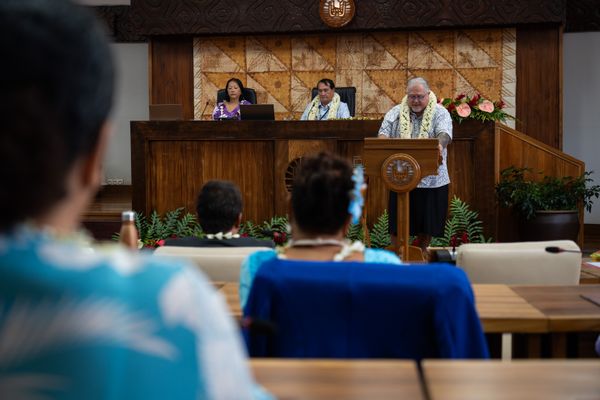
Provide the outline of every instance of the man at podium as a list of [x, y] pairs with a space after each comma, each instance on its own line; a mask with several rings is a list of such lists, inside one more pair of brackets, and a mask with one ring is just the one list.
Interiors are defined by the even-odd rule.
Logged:
[[[452, 122], [449, 112], [441, 105], [437, 103], [437, 99], [424, 78], [418, 77], [409, 80], [407, 84], [406, 95], [400, 104], [392, 108], [385, 116], [379, 131], [379, 137], [386, 138], [414, 139], [419, 138], [438, 138], [442, 162], [438, 169], [437, 175], [424, 176], [416, 188], [410, 192], [410, 235], [416, 235], [421, 249], [426, 250], [433, 236], [441, 236], [443, 232], [448, 204], [448, 186], [450, 182], [447, 166], [447, 145], [451, 142], [452, 134]], [[390, 231], [394, 238], [397, 234], [397, 198], [394, 192], [390, 192], [389, 203]]]

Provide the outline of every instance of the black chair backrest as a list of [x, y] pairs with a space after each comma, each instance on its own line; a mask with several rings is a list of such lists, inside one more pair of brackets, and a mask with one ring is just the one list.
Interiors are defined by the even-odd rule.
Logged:
[[[355, 115], [355, 107], [356, 87], [336, 87], [335, 92], [339, 94], [341, 101], [347, 103], [351, 116], [354, 117]], [[318, 88], [313, 88], [311, 92], [311, 101], [318, 93]]]
[[[256, 93], [254, 89], [250, 88], [244, 88], [243, 91], [243, 98], [253, 104], [257, 104], [256, 97]], [[226, 92], [225, 89], [219, 89], [217, 93], [217, 103], [224, 101]]]

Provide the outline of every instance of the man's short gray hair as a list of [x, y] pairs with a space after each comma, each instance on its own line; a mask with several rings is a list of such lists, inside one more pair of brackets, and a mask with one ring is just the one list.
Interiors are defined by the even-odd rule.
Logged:
[[427, 82], [424, 78], [420, 77], [416, 77], [408, 80], [407, 85], [407, 92], [408, 92], [410, 88], [416, 85], [422, 85], [425, 90], [425, 91], [429, 92], [430, 90], [429, 86]]

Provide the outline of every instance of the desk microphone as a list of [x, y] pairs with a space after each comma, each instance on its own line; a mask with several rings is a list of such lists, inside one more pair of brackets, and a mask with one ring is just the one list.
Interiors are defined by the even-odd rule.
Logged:
[[545, 251], [556, 254], [557, 253], [562, 253], [564, 252], [581, 254], [581, 251], [577, 250], [571, 250], [565, 249], [555, 246], [550, 246], [545, 248]]
[[200, 119], [202, 119], [202, 115], [203, 117], [204, 112], [208, 106], [209, 105], [209, 101], [206, 101], [205, 105], [200, 114]]

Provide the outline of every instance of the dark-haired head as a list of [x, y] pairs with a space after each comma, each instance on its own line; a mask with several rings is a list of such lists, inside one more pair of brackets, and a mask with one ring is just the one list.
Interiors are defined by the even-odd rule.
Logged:
[[67, 176], [78, 159], [92, 153], [97, 147], [100, 130], [108, 116], [112, 104], [114, 72], [111, 53], [105, 34], [90, 11], [64, 0], [1, 0], [0, 5], [0, 53], [2, 57], [0, 64], [0, 119], [3, 125], [0, 131], [0, 178], [5, 189], [0, 192], [0, 208], [3, 214], [0, 224], [0, 230], [6, 230], [24, 220], [38, 217], [47, 212], [67, 195]]
[[227, 82], [225, 86], [225, 95], [224, 100], [229, 102], [230, 101], [230, 97], [228, 91], [229, 85], [232, 81], [233, 82], [237, 84], [240, 90], [240, 94], [239, 101], [245, 99], [244, 96], [244, 87], [240, 79], [234, 78], [230, 78]]
[[316, 155], [305, 157], [297, 171], [294, 179], [291, 198], [292, 208], [292, 216], [294, 224], [305, 233], [314, 235], [325, 234], [330, 235], [338, 233], [343, 229], [349, 220], [348, 210], [353, 186], [351, 165], [345, 159], [327, 152], [322, 152]]
[[331, 89], [335, 89], [335, 85], [333, 81], [331, 79], [325, 78], [323, 79], [322, 79], [317, 83], [317, 87], [320, 85], [318, 84], [323, 84], [327, 86]]
[[240, 190], [233, 182], [216, 180], [210, 180], [202, 188], [197, 198], [196, 209], [199, 222], [204, 232], [213, 234], [220, 232], [227, 233], [238, 226], [243, 204]]

